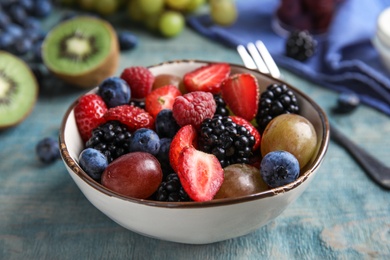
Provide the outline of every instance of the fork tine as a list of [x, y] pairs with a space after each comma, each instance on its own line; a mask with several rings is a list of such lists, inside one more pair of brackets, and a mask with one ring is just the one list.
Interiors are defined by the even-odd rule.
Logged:
[[249, 54], [246, 49], [243, 45], [238, 45], [237, 48], [237, 50], [245, 66], [246, 67], [250, 69], [256, 69], [257, 67], [253, 60]]
[[247, 44], [247, 48], [259, 71], [266, 74], [269, 74], [269, 71], [267, 67], [254, 44], [250, 42], [250, 43]]
[[255, 44], [260, 54], [264, 61], [264, 62], [268, 68], [269, 73], [275, 78], [280, 78], [281, 74], [275, 62], [270, 54], [268, 50], [262, 41], [258, 40]]

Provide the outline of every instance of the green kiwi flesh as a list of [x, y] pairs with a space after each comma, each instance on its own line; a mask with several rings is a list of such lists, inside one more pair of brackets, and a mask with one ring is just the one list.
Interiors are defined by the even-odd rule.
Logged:
[[119, 48], [115, 31], [110, 24], [102, 19], [88, 16], [79, 16], [61, 23], [51, 30], [45, 39], [42, 48], [43, 61], [50, 71], [66, 81], [80, 87], [93, 87], [105, 78], [112, 75], [117, 70], [119, 52]]
[[5, 51], [0, 51], [0, 129], [11, 127], [19, 123], [29, 115], [36, 102], [38, 93], [38, 84], [34, 75], [26, 63], [17, 57]]

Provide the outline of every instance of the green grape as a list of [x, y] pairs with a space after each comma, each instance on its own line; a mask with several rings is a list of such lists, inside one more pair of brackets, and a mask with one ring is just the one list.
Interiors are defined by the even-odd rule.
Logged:
[[157, 14], [155, 15], [150, 15], [146, 17], [143, 18], [143, 23], [147, 29], [153, 32], [158, 31], [159, 25], [160, 15], [162, 14]]
[[186, 10], [188, 12], [193, 12], [197, 10], [199, 8], [206, 3], [206, 0], [190, 0], [190, 3], [187, 5]]
[[100, 0], [98, 1], [94, 1], [95, 7], [94, 9], [100, 14], [106, 16], [110, 15], [116, 12], [117, 11], [119, 2], [116, 0]]
[[236, 7], [234, 0], [211, 0], [210, 3], [210, 14], [213, 21], [215, 23], [222, 26], [228, 26], [233, 24], [236, 20], [238, 15]]
[[185, 21], [184, 16], [180, 12], [174, 11], [165, 11], [161, 16], [159, 22], [159, 29], [162, 35], [166, 37], [172, 37], [178, 35], [183, 29], [185, 25]]
[[181, 11], [185, 10], [191, 1], [192, 0], [165, 0], [165, 4], [169, 7], [173, 9], [175, 9]]
[[128, 2], [127, 9], [127, 14], [130, 18], [132, 20], [136, 22], [140, 22], [143, 20], [144, 16], [143, 12], [140, 11], [140, 6], [139, 8], [138, 0], [131, 0]]
[[139, 11], [148, 16], [153, 15], [155, 15], [159, 13], [163, 10], [164, 6], [164, 0], [137, 0], [139, 8]]

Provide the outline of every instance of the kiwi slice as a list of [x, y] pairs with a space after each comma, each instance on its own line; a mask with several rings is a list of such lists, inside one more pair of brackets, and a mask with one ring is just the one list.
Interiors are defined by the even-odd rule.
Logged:
[[0, 51], [0, 129], [11, 127], [19, 123], [29, 115], [36, 102], [38, 93], [38, 84], [36, 79], [31, 70], [25, 62], [19, 58], [5, 51]]
[[45, 38], [42, 47], [42, 54], [44, 63], [50, 71], [60, 78], [69, 83], [79, 87], [90, 88], [97, 85], [106, 78], [113, 75], [117, 70], [119, 59], [119, 45], [115, 30], [109, 23], [102, 19], [89, 16], [79, 16], [63, 22], [54, 27]]

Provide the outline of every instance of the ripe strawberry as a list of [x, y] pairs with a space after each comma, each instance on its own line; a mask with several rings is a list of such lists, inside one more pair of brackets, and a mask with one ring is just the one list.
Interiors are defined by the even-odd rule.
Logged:
[[188, 92], [197, 91], [203, 91], [210, 92], [216, 94], [220, 92], [220, 86], [223, 81], [229, 76], [230, 72], [230, 65], [226, 63], [212, 63], [201, 67], [195, 70], [185, 74], [183, 80], [185, 87]]
[[169, 156], [170, 164], [172, 168], [176, 173], [177, 171], [177, 167], [180, 153], [182, 152], [183, 148], [188, 147], [197, 147], [197, 133], [195, 128], [191, 125], [187, 125], [183, 127], [179, 129], [179, 130], [173, 138], [171, 142], [169, 153]]
[[222, 97], [230, 109], [235, 115], [243, 118], [250, 122], [254, 118], [257, 112], [258, 108], [259, 98], [260, 94], [257, 79], [253, 75], [246, 73], [231, 75], [227, 80], [225, 80], [221, 86], [221, 91]]
[[148, 68], [140, 66], [132, 66], [134, 67], [129, 67], [123, 70], [123, 71], [120, 77], [127, 82], [130, 87], [131, 91], [131, 97], [134, 98], [145, 98], [147, 94], [151, 92], [155, 77], [154, 76]]
[[204, 119], [208, 118], [212, 118], [216, 110], [216, 104], [212, 94], [208, 92], [199, 91], [195, 91], [183, 95], [176, 98], [173, 104], [172, 110], [173, 116], [179, 125], [182, 126], [189, 124], [193, 125], [197, 130]]
[[224, 179], [224, 173], [223, 169], [215, 155], [202, 152], [192, 147], [185, 147], [182, 151], [179, 157], [178, 169], [177, 173], [184, 189], [191, 199], [195, 201], [208, 201], [213, 199], [213, 198], [220, 188]]
[[154, 125], [154, 118], [147, 112], [142, 108], [130, 105], [123, 105], [115, 107], [109, 109], [104, 116], [106, 121], [112, 121], [110, 120], [119, 121], [126, 125], [129, 131], [134, 131], [140, 128], [148, 128], [153, 129]]
[[76, 121], [77, 126], [81, 137], [85, 143], [92, 135], [92, 130], [99, 126], [101, 124], [105, 122], [103, 115], [107, 112], [107, 107], [104, 101], [99, 95], [95, 94], [86, 94], [79, 99], [74, 109], [74, 113]]
[[230, 117], [233, 121], [235, 123], [239, 125], [243, 126], [249, 131], [251, 135], [253, 135], [255, 139], [255, 143], [253, 147], [253, 150], [257, 150], [259, 148], [261, 140], [261, 136], [258, 130], [248, 121], [243, 118], [236, 116], [230, 116]]
[[155, 118], [159, 112], [163, 109], [172, 109], [174, 101], [176, 97], [181, 95], [180, 91], [176, 86], [172, 85], [167, 85], [162, 87], [152, 90], [152, 92], [147, 95], [145, 99], [145, 110], [148, 112]]

